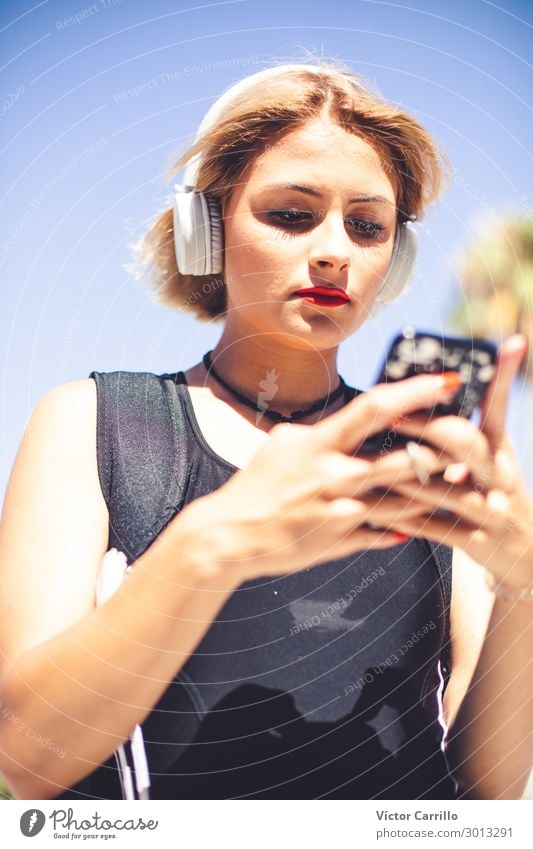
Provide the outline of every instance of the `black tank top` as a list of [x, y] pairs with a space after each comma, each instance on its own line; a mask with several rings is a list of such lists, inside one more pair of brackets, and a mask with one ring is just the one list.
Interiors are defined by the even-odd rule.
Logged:
[[[303, 799], [456, 799], [456, 784], [449, 773], [443, 748], [442, 693], [449, 676], [449, 614], [451, 579], [451, 549], [414, 539], [388, 550], [363, 551], [291, 574], [248, 580], [231, 595], [195, 650], [142, 724], [151, 778], [150, 798], [179, 799], [260, 798]], [[122, 372], [91, 372], [97, 387], [97, 449], [100, 480], [110, 513], [109, 544], [125, 552], [132, 563], [185, 504], [222, 486], [238, 469], [209, 447], [197, 422], [184, 375]], [[78, 784], [56, 798], [122, 798], [115, 760], [113, 755]]]

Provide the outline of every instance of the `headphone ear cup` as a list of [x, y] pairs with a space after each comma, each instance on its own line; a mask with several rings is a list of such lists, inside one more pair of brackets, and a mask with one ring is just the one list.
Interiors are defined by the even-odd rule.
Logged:
[[409, 227], [407, 223], [402, 223], [397, 227], [390, 264], [369, 314], [373, 317], [378, 314], [385, 305], [394, 301], [408, 288], [413, 271], [417, 253], [418, 240], [416, 231]]
[[220, 205], [217, 199], [204, 193], [191, 190], [189, 186], [175, 185], [175, 196], [173, 212], [174, 243], [177, 266], [180, 273], [195, 276], [206, 276], [223, 272], [223, 226]]

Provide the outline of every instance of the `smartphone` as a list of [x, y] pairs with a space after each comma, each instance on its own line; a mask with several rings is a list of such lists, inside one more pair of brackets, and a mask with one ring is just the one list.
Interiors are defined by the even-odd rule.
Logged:
[[[494, 373], [498, 347], [488, 340], [450, 337], [415, 330], [407, 327], [393, 341], [375, 383], [390, 383], [420, 374], [439, 374], [450, 371], [458, 371], [462, 378], [462, 384], [448, 403], [435, 404], [433, 408], [418, 411], [431, 416], [457, 415], [469, 418], [482, 400]], [[357, 451], [358, 455], [378, 454], [403, 447], [410, 438], [396, 432], [392, 428], [373, 435], [363, 442]]]

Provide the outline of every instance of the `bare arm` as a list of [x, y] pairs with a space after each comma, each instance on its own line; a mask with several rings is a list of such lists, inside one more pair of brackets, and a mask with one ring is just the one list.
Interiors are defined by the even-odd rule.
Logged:
[[[200, 534], [186, 532], [187, 508], [136, 563], [121, 589], [104, 605], [95, 610], [94, 599], [97, 571], [107, 544], [107, 511], [100, 492], [94, 454], [95, 424], [95, 389], [92, 379], [56, 388], [41, 401], [30, 419], [12, 472], [0, 528], [0, 557], [3, 594], [0, 634], [1, 664], [0, 765], [14, 794], [20, 798], [49, 798], [80, 780], [111, 755], [136, 724], [142, 721], [186, 660], [236, 584], [234, 576], [227, 568], [221, 576], [215, 566], [212, 546], [207, 553]], [[191, 606], [182, 609], [183, 601], [194, 595]]]
[[[173, 530], [174, 545], [183, 544], [184, 550], [164, 550], [161, 537], [135, 564], [134, 570], [112, 598], [65, 632], [28, 652], [11, 667], [2, 691], [3, 704], [17, 717], [17, 723], [5, 721], [0, 742], [3, 751], [2, 762], [10, 785], [17, 798], [47, 798], [58, 794], [88, 774], [109, 757], [119, 744], [128, 737], [135, 725], [143, 721], [175, 675], [184, 664], [235, 587], [229, 582], [213, 581], [216, 571], [210, 572], [211, 555], [198, 546], [198, 537], [188, 537], [186, 529], [181, 538], [176, 525]], [[42, 746], [17, 729], [22, 724], [23, 730], [32, 729], [53, 745], [54, 749]]]
[[455, 598], [452, 602], [451, 633], [454, 671], [451, 677], [444, 701], [445, 720], [449, 726], [447, 753], [454, 774], [466, 798], [495, 799], [516, 799], [522, 797], [533, 761], [532, 694], [532, 668], [533, 620], [529, 604], [511, 604], [495, 599], [486, 587], [481, 568], [459, 549], [454, 551], [454, 574]]

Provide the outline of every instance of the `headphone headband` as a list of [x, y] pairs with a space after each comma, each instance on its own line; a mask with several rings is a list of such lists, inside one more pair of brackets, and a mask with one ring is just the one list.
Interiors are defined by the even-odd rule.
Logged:
[[[207, 193], [197, 192], [195, 188], [202, 155], [198, 154], [188, 162], [184, 172], [183, 184], [175, 184], [173, 219], [176, 261], [180, 273], [195, 276], [208, 276], [223, 273], [223, 256], [224, 246], [222, 217], [218, 200]], [[416, 217], [404, 215], [398, 219], [391, 261], [370, 313], [373, 317], [380, 311], [383, 305], [396, 299], [407, 287], [411, 277], [417, 251], [417, 233], [408, 223]], [[195, 143], [215, 125], [228, 105], [241, 94], [259, 82], [295, 70], [303, 70], [328, 75], [333, 71], [345, 75], [353, 85], [363, 91], [368, 91], [345, 72], [313, 65], [301, 64], [289, 64], [268, 68], [246, 77], [231, 86], [212, 104], [199, 126], [195, 138]]]
[[[233, 84], [212, 104], [199, 125], [194, 142], [195, 143], [210, 129], [215, 125], [228, 105], [239, 96], [258, 82], [280, 75], [293, 70], [304, 70], [328, 74], [329, 70], [314, 65], [304, 64], [287, 64], [264, 69], [246, 77]], [[183, 184], [188, 187], [195, 188], [201, 158], [199, 155], [191, 160], [187, 165], [184, 173]], [[354, 80], [353, 84], [363, 90], [365, 89]]]

